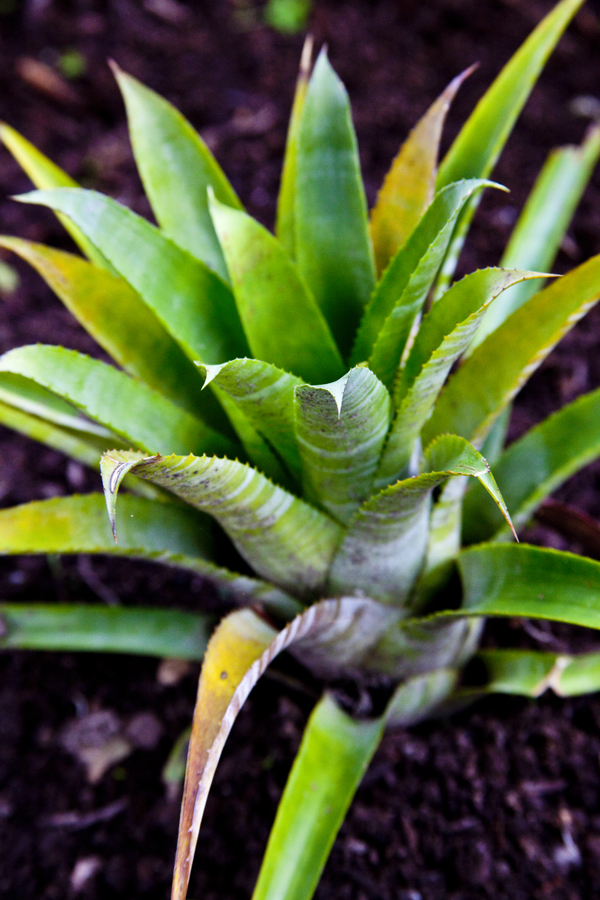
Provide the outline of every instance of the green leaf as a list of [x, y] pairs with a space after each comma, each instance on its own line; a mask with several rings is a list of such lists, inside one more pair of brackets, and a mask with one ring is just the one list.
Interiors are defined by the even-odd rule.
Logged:
[[429, 417], [451, 367], [469, 345], [490, 303], [513, 284], [535, 277], [536, 273], [490, 268], [471, 273], [455, 284], [431, 309], [424, 317], [405, 365], [399, 374], [394, 393], [394, 401], [398, 409], [380, 465], [376, 484], [381, 487], [407, 475], [409, 463], [422, 428]]
[[12, 648], [78, 652], [84, 651], [134, 654], [195, 660], [202, 660], [212, 626], [212, 619], [205, 614], [166, 609], [110, 607], [94, 605], [37, 604], [0, 604], [0, 649]]
[[[36, 188], [43, 189], [50, 189], [63, 187], [78, 188], [77, 182], [44, 155], [33, 145], [7, 124], [0, 122], [0, 139], [11, 153], [17, 162], [28, 176]], [[98, 266], [113, 271], [112, 267], [106, 259], [71, 220], [58, 212], [57, 217], [74, 241], [88, 258]]]
[[423, 437], [426, 442], [438, 434], [450, 432], [459, 434], [477, 445], [483, 441], [497, 417], [556, 344], [600, 298], [600, 256], [596, 256], [551, 284], [514, 313], [479, 346], [450, 380], [441, 395], [430, 419], [424, 427]]
[[[541, 171], [512, 234], [501, 262], [501, 266], [536, 269], [541, 272], [549, 270], [600, 155], [600, 127], [593, 125], [581, 146], [569, 146], [553, 151]], [[471, 345], [471, 350], [480, 343], [506, 319], [513, 311], [523, 305], [540, 287], [540, 281], [523, 282], [504, 293], [502, 299], [489, 309]]]
[[294, 208], [296, 189], [297, 156], [298, 152], [298, 135], [302, 110], [304, 105], [311, 65], [313, 42], [312, 36], [308, 35], [304, 43], [292, 109], [288, 129], [277, 208], [276, 228], [275, 233], [291, 259], [295, 259], [296, 251]]
[[342, 523], [347, 523], [358, 508], [371, 494], [375, 471], [387, 433], [391, 416], [391, 399], [387, 390], [370, 370], [360, 367], [353, 369], [337, 382], [321, 386], [301, 385], [295, 388], [295, 428], [303, 469], [303, 490], [307, 499], [322, 507]]
[[50, 554], [97, 553], [139, 558], [168, 564], [210, 578], [223, 602], [230, 604], [261, 604], [279, 618], [290, 619], [302, 609], [299, 603], [272, 585], [216, 566], [208, 560], [212, 554], [211, 523], [208, 519], [188, 507], [124, 494], [120, 501], [119, 544], [115, 543], [106, 514], [106, 501], [101, 492], [84, 496], [73, 496], [30, 503], [0, 511], [0, 554], [22, 554], [41, 553]]
[[326, 694], [313, 710], [281, 800], [252, 900], [308, 900], [312, 897], [338, 831], [362, 777], [381, 739], [384, 719], [355, 720], [342, 711], [331, 696]]
[[562, 0], [549, 13], [521, 46], [487, 91], [461, 130], [440, 166], [437, 183], [438, 189], [458, 180], [466, 178], [484, 178], [489, 175], [545, 63], [571, 19], [583, 4], [584, 0]]
[[118, 272], [129, 282], [191, 358], [210, 363], [217, 363], [246, 354], [247, 347], [232, 295], [227, 285], [204, 264], [180, 248], [151, 224], [108, 197], [92, 191], [63, 188], [50, 191], [38, 191], [19, 197], [20, 201], [42, 205], [65, 213], [106, 256]]
[[392, 258], [413, 232], [423, 214], [434, 198], [439, 146], [444, 122], [451, 103], [465, 78], [472, 73], [474, 66], [453, 79], [412, 130], [396, 156], [379, 192], [375, 206], [371, 213], [370, 227], [378, 273], [382, 273]]
[[[510, 509], [517, 528], [523, 527], [540, 504], [574, 473], [600, 456], [600, 388], [575, 400], [530, 430], [504, 452], [495, 465], [494, 470], [497, 482]], [[504, 523], [477, 490], [472, 490], [465, 499], [464, 514], [464, 538], [469, 544], [499, 536]]]
[[461, 610], [445, 615], [517, 616], [566, 622], [593, 628], [600, 628], [600, 564], [587, 558], [529, 545], [499, 544], [477, 545], [464, 551], [456, 558], [463, 585], [463, 602]]
[[142, 458], [140, 454], [115, 452], [103, 457], [102, 465], [103, 479], [111, 523], [115, 527], [116, 496], [121, 479], [129, 471], [173, 492], [192, 505], [214, 517], [224, 529], [240, 553], [259, 574], [300, 598], [312, 599], [322, 591], [331, 560], [341, 537], [341, 529], [332, 520], [271, 482], [257, 471], [236, 461], [208, 457], [178, 456]]
[[279, 242], [262, 226], [245, 213], [211, 200], [211, 211], [231, 276], [233, 290], [240, 318], [253, 355], [310, 381], [321, 382], [335, 379], [343, 373], [343, 363], [328, 326], [317, 304], [295, 266]]
[[138, 169], [157, 221], [166, 234], [183, 249], [203, 262], [228, 282], [228, 273], [208, 208], [207, 188], [211, 187], [219, 200], [230, 206], [241, 208], [240, 202], [217, 162], [190, 123], [166, 100], [112, 63], [112, 67], [126, 105], [130, 136]]
[[[458, 135], [440, 166], [437, 181], [437, 189], [463, 178], [482, 178], [490, 174], [507, 140], [518, 117], [549, 56], [572, 18], [583, 4], [584, 0], [561, 0], [539, 24], [510, 60], [481, 99]], [[439, 279], [439, 288], [443, 291], [451, 279], [472, 218], [478, 204], [478, 198], [474, 198], [463, 214], [457, 228]], [[525, 264], [526, 268], [537, 266]]]
[[410, 727], [434, 715], [437, 709], [454, 691], [458, 683], [460, 672], [454, 668], [439, 668], [429, 672], [409, 678], [397, 687], [386, 709], [386, 727]]
[[95, 340], [127, 371], [189, 411], [202, 415], [201, 378], [191, 362], [149, 309], [126, 281], [74, 255], [42, 245], [16, 238], [0, 237], [0, 246], [13, 251], [33, 266]]
[[430, 445], [425, 454], [425, 473], [399, 482], [385, 489], [366, 502], [358, 511], [350, 525], [331, 566], [328, 588], [333, 595], [363, 593], [373, 599], [400, 607], [406, 606], [410, 592], [423, 565], [427, 546], [431, 496], [433, 490], [453, 475], [466, 475], [478, 478], [509, 517], [486, 460], [462, 438], [447, 435]]
[[353, 127], [348, 97], [344, 87], [332, 68], [323, 49], [316, 62], [305, 97], [297, 140], [296, 170], [295, 219], [296, 258], [300, 269], [326, 318], [342, 353], [348, 354], [360, 318], [375, 284], [375, 265], [368, 227], [366, 200], [362, 183], [356, 138]]
[[126, 441], [131, 441], [137, 446], [151, 452], [187, 452], [191, 449], [234, 454], [238, 448], [235, 444], [148, 387], [109, 365], [65, 348], [40, 345], [31, 345], [12, 350], [0, 357], [0, 372], [8, 372], [23, 376], [50, 390], [81, 410], [93, 420], [99, 422]]
[[371, 368], [386, 385], [391, 387], [407, 340], [414, 322], [421, 310], [436, 276], [453, 231], [458, 215], [469, 197], [487, 186], [498, 186], [491, 182], [469, 181], [449, 186], [437, 195], [407, 242], [396, 254], [376, 287], [360, 325], [351, 358], [354, 363], [369, 359]]
[[1, 424], [61, 452], [78, 461], [88, 466], [96, 468], [103, 452], [113, 446], [115, 441], [119, 443], [116, 437], [105, 437], [68, 428], [23, 411], [0, 401], [0, 420]]
[[235, 404], [277, 451], [295, 478], [299, 478], [301, 469], [300, 455], [294, 432], [294, 388], [301, 383], [299, 379], [267, 363], [252, 359], [238, 359], [216, 366], [199, 366], [206, 375], [205, 387], [210, 383], [218, 386]]

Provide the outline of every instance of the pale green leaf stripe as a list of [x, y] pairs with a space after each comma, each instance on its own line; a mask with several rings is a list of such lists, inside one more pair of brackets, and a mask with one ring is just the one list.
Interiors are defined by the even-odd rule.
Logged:
[[332, 385], [299, 385], [295, 391], [295, 431], [302, 461], [304, 495], [343, 523], [347, 523], [358, 508], [371, 495], [374, 476], [391, 418], [391, 399], [385, 387], [368, 368], [356, 367]]
[[52, 391], [122, 438], [150, 452], [188, 452], [192, 450], [235, 454], [238, 446], [172, 403], [166, 398], [112, 366], [65, 348], [41, 345], [31, 345], [12, 350], [0, 357], [0, 372], [9, 372], [23, 376]]
[[122, 477], [129, 471], [171, 491], [197, 508], [212, 515], [224, 529], [240, 553], [258, 574], [301, 598], [312, 599], [322, 591], [330, 564], [341, 537], [341, 529], [332, 520], [276, 485], [255, 470], [236, 461], [194, 456], [142, 459], [139, 454], [116, 452], [105, 456], [102, 462], [103, 479], [110, 517], [114, 527], [116, 495]]
[[429, 532], [430, 501], [432, 490], [453, 475], [466, 475], [478, 478], [507, 515], [506, 509], [484, 458], [462, 438], [446, 435], [428, 447], [425, 458], [426, 470], [424, 474], [398, 482], [373, 497], [362, 506], [349, 526], [331, 567], [328, 588], [333, 595], [362, 592], [376, 600], [398, 606], [405, 604], [424, 562]]
[[460, 179], [486, 177], [491, 171], [546, 61], [571, 19], [583, 4], [584, 0], [562, 0], [542, 21], [517, 51], [479, 102], [452, 145], [440, 166], [437, 181], [438, 189]]
[[480, 615], [489, 616], [515, 616], [559, 621], [600, 629], [600, 563], [586, 558], [563, 552], [521, 544], [498, 544], [481, 545], [464, 551], [456, 558], [463, 585], [463, 604], [460, 610], [438, 614], [448, 616]]
[[340, 709], [331, 696], [325, 695], [311, 715], [281, 800], [253, 895], [253, 900], [311, 900], [336, 836], [360, 781], [381, 739], [384, 725], [384, 719], [355, 720]]
[[210, 206], [217, 233], [221, 242], [231, 277], [232, 287], [240, 318], [253, 356], [315, 383], [330, 381], [341, 376], [344, 368], [341, 357], [323, 314], [298, 271], [279, 241], [249, 215], [212, 200]]
[[101, 437], [96, 435], [82, 433], [56, 424], [4, 403], [0, 402], [0, 423], [7, 427], [63, 453], [85, 465], [96, 468], [103, 452], [112, 448], [115, 444], [120, 445], [118, 438]]
[[214, 621], [206, 614], [167, 609], [109, 607], [95, 605], [33, 604], [0, 604], [0, 649], [15, 648], [75, 652], [85, 651], [134, 654], [194, 660], [202, 660]]
[[424, 318], [406, 363], [400, 374], [394, 394], [394, 401], [398, 410], [377, 474], [377, 486], [381, 487], [406, 476], [413, 449], [423, 426], [429, 417], [451, 367], [469, 345], [490, 303], [507, 288], [526, 279], [534, 277], [534, 273], [503, 269], [489, 268], [471, 273], [458, 282], [435, 304]]
[[296, 258], [300, 269], [325, 316], [343, 355], [350, 351], [357, 325], [375, 284], [375, 266], [368, 225], [366, 200], [360, 170], [357, 144], [346, 90], [332, 68], [323, 49], [319, 55], [310, 79], [301, 115], [296, 158], [296, 188], [294, 214], [295, 222]]
[[130, 136], [137, 166], [154, 213], [161, 227], [179, 246], [204, 263], [228, 282], [228, 273], [208, 209], [207, 187], [211, 187], [219, 200], [227, 205], [242, 208], [240, 202], [217, 162], [190, 123], [167, 101], [113, 64], [113, 71], [120, 87], [126, 106]]
[[482, 442], [496, 418], [557, 343], [600, 298], [600, 255], [591, 259], [547, 287], [514, 313], [479, 346], [450, 380], [440, 396], [432, 416], [425, 426], [423, 434], [425, 443], [439, 433], [456, 433], [477, 444]]
[[[189, 411], [202, 415], [201, 378], [192, 363], [127, 281], [72, 254], [16, 238], [0, 237], [0, 246], [13, 251], [33, 266], [93, 338], [127, 371]], [[203, 395], [209, 401], [212, 395]]]
[[312, 37], [308, 36], [304, 44], [289, 123], [277, 207], [275, 234], [291, 258], [295, 260], [295, 233], [294, 210], [296, 187], [296, 171], [298, 147], [298, 133], [310, 72], [313, 43]]
[[[510, 510], [516, 527], [523, 527], [539, 505], [574, 473], [600, 456], [600, 388], [575, 400], [530, 430], [501, 455], [494, 467], [496, 480]], [[477, 489], [466, 495], [464, 509], [464, 539], [469, 543], [490, 539], [501, 531], [504, 524]]]
[[392, 381], [399, 363], [401, 354], [416, 316], [420, 311], [438, 271], [458, 216], [469, 196], [487, 186], [495, 186], [492, 182], [468, 181], [449, 186], [437, 195], [407, 242], [395, 255], [375, 289], [360, 325], [351, 358], [356, 363], [371, 358], [376, 366], [387, 374], [387, 382]]
[[[43, 154], [33, 145], [12, 128], [4, 123], [0, 122], [0, 139], [11, 153], [17, 162], [28, 176], [36, 188], [43, 189], [50, 189], [62, 187], [78, 188], [78, 183]], [[88, 258], [98, 266], [113, 272], [115, 271], [100, 251], [95, 247], [72, 221], [61, 213], [57, 213], [57, 217], [70, 236]]]
[[[549, 270], [600, 155], [600, 127], [593, 125], [581, 146], [567, 146], [552, 152], [538, 177], [503, 255], [501, 265], [505, 267], [529, 268], [544, 272]], [[504, 293], [501, 299], [489, 309], [471, 345], [471, 350], [480, 343], [506, 319], [513, 311], [523, 305], [540, 287], [540, 281], [519, 283]]]
[[300, 456], [294, 430], [294, 388], [301, 383], [299, 379], [276, 367], [259, 360], [245, 358], [235, 360], [216, 366], [200, 366], [201, 371], [206, 373], [205, 387], [208, 383], [219, 386], [277, 451], [295, 478], [299, 478], [301, 470]]
[[219, 363], [246, 353], [247, 347], [232, 295], [227, 285], [204, 264], [183, 250], [147, 221], [108, 197], [93, 191], [64, 188], [50, 191], [35, 191], [17, 198], [24, 202], [38, 204], [65, 213], [93, 242], [156, 314], [158, 318], [191, 358], [210, 363]]
[[83, 496], [78, 495], [29, 503], [0, 511], [0, 554], [30, 554], [35, 553], [56, 554], [95, 553], [138, 558], [167, 564], [210, 578], [223, 602], [239, 604], [261, 603], [280, 618], [290, 619], [302, 609], [299, 603], [271, 584], [221, 568], [209, 561], [212, 551], [211, 522], [196, 511], [187, 507], [124, 494], [120, 499], [119, 544], [115, 543], [106, 512], [106, 500], [100, 492]]

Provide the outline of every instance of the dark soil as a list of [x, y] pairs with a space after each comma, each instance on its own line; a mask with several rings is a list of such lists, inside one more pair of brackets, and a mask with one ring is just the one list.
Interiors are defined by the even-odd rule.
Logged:
[[[600, 700], [596, 697], [563, 701], [547, 696], [535, 703], [495, 697], [449, 720], [387, 735], [363, 784], [334, 849], [317, 896], [366, 900], [532, 900], [574, 900], [594, 896], [600, 889]], [[129, 153], [121, 101], [105, 61], [109, 57], [175, 102], [203, 133], [250, 211], [271, 224], [301, 37], [283, 37], [252, 22], [252, 0], [207, 0], [186, 4], [173, 0], [0, 0], [0, 114], [77, 178], [148, 213]], [[0, 665], [0, 896], [13, 900], [167, 898], [177, 829], [177, 800], [169, 798], [159, 776], [170, 749], [191, 717], [197, 668], [170, 688], [158, 682], [156, 660], [3, 652]], [[370, 203], [398, 145], [415, 120], [455, 74], [477, 59], [482, 66], [463, 88], [449, 119], [448, 141], [486, 85], [552, 3], [547, 0], [316, 0], [311, 24], [318, 43], [325, 41], [351, 96]], [[191, 897], [249, 898], [280, 792], [312, 702], [311, 696], [264, 678], [241, 713], [219, 767], [201, 833]], [[600, 1], [588, 0], [547, 68], [495, 173], [512, 194], [488, 194], [461, 265], [466, 269], [496, 263], [524, 197], [551, 146], [579, 140], [586, 124], [568, 111], [572, 98], [600, 90]], [[209, 587], [197, 579], [142, 564], [28, 558], [0, 561], [0, 594], [5, 600], [95, 600], [112, 590], [123, 603], [214, 604]], [[600, 386], [600, 313], [592, 312], [534, 377], [518, 401], [512, 429], [514, 435], [581, 392]], [[53, 452], [1, 430], [0, 500], [7, 506], [30, 499], [98, 489], [99, 477]], [[33, 274], [20, 266], [21, 287], [0, 306], [0, 350], [41, 339], [97, 354], [97, 349]], [[138, 748], [93, 785], [60, 741], [68, 722], [93, 710], [113, 710], [124, 728], [150, 711], [153, 725], [138, 741]], [[69, 247], [50, 213], [3, 200], [29, 186], [5, 152], [0, 154], [0, 230]], [[597, 176], [578, 213], [557, 268], [561, 271], [600, 250], [600, 180]], [[560, 493], [561, 498], [600, 517], [600, 465], [577, 476]], [[77, 79], [55, 84], [31, 60], [57, 71], [73, 48], [84, 55], [87, 71]], [[590, 645], [590, 637], [572, 630], [539, 631], [539, 646], [561, 650]], [[500, 643], [537, 642], [517, 621], [487, 628]], [[538, 528], [531, 537], [565, 547], [563, 539]]]

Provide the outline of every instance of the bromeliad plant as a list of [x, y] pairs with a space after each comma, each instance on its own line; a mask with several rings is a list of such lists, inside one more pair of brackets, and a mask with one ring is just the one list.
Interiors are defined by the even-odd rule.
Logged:
[[[226, 737], [245, 697], [273, 658], [287, 648], [326, 682], [354, 679], [388, 701], [358, 718], [327, 693], [313, 712], [280, 806], [254, 896], [256, 900], [311, 897], [345, 811], [387, 724], [408, 724], [491, 690], [535, 696], [548, 687], [565, 696], [600, 686], [600, 654], [574, 658], [526, 651], [476, 651], [484, 616], [529, 616], [600, 628], [600, 565], [586, 558], [510, 542], [510, 535], [564, 479], [600, 454], [600, 390], [589, 394], [561, 410], [502, 452], [511, 399], [552, 348], [600, 297], [600, 256], [539, 289], [600, 151], [600, 128], [591, 128], [582, 145], [556, 151], [543, 169], [498, 268], [481, 269], [451, 284], [456, 258], [483, 189], [500, 189], [487, 178], [547, 57], [583, 0], [562, 0], [533, 33], [483, 97], [440, 166], [436, 157], [445, 113], [464, 76], [455, 79], [413, 130], [391, 166], [369, 222], [347, 96], [323, 51], [312, 68], [305, 52], [292, 113], [274, 237], [245, 212], [231, 185], [194, 130], [166, 101], [115, 67], [127, 109], [134, 153], [158, 228], [102, 194], [80, 188], [7, 125], [0, 136], [40, 189], [19, 199], [55, 210], [88, 259], [13, 237], [1, 237], [0, 244], [30, 262], [119, 366], [113, 367], [63, 347], [24, 346], [0, 356], [0, 421], [89, 465], [101, 464], [105, 493], [54, 499], [1, 512], [1, 550], [6, 553], [109, 553], [153, 559], [210, 576], [234, 611], [225, 617], [206, 645], [211, 624], [203, 615], [163, 609], [3, 605], [4, 646], [114, 650], [204, 659], [189, 751], [173, 890], [175, 900], [184, 899], [208, 788]], [[487, 665], [488, 684], [469, 689], [461, 680], [464, 667], [476, 654]], [[241, 557], [254, 574], [237, 574], [223, 564]]]

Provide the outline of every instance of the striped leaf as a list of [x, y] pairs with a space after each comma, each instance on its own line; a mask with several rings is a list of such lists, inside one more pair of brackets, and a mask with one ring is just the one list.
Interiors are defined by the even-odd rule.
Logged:
[[110, 519], [114, 531], [117, 492], [123, 476], [130, 472], [172, 492], [200, 510], [213, 516], [224, 529], [240, 553], [258, 574], [300, 598], [312, 599], [322, 591], [331, 561], [341, 537], [341, 529], [329, 518], [274, 484], [254, 469], [235, 461], [208, 457], [178, 456], [144, 458], [139, 454], [115, 451], [102, 457], [102, 473]]

